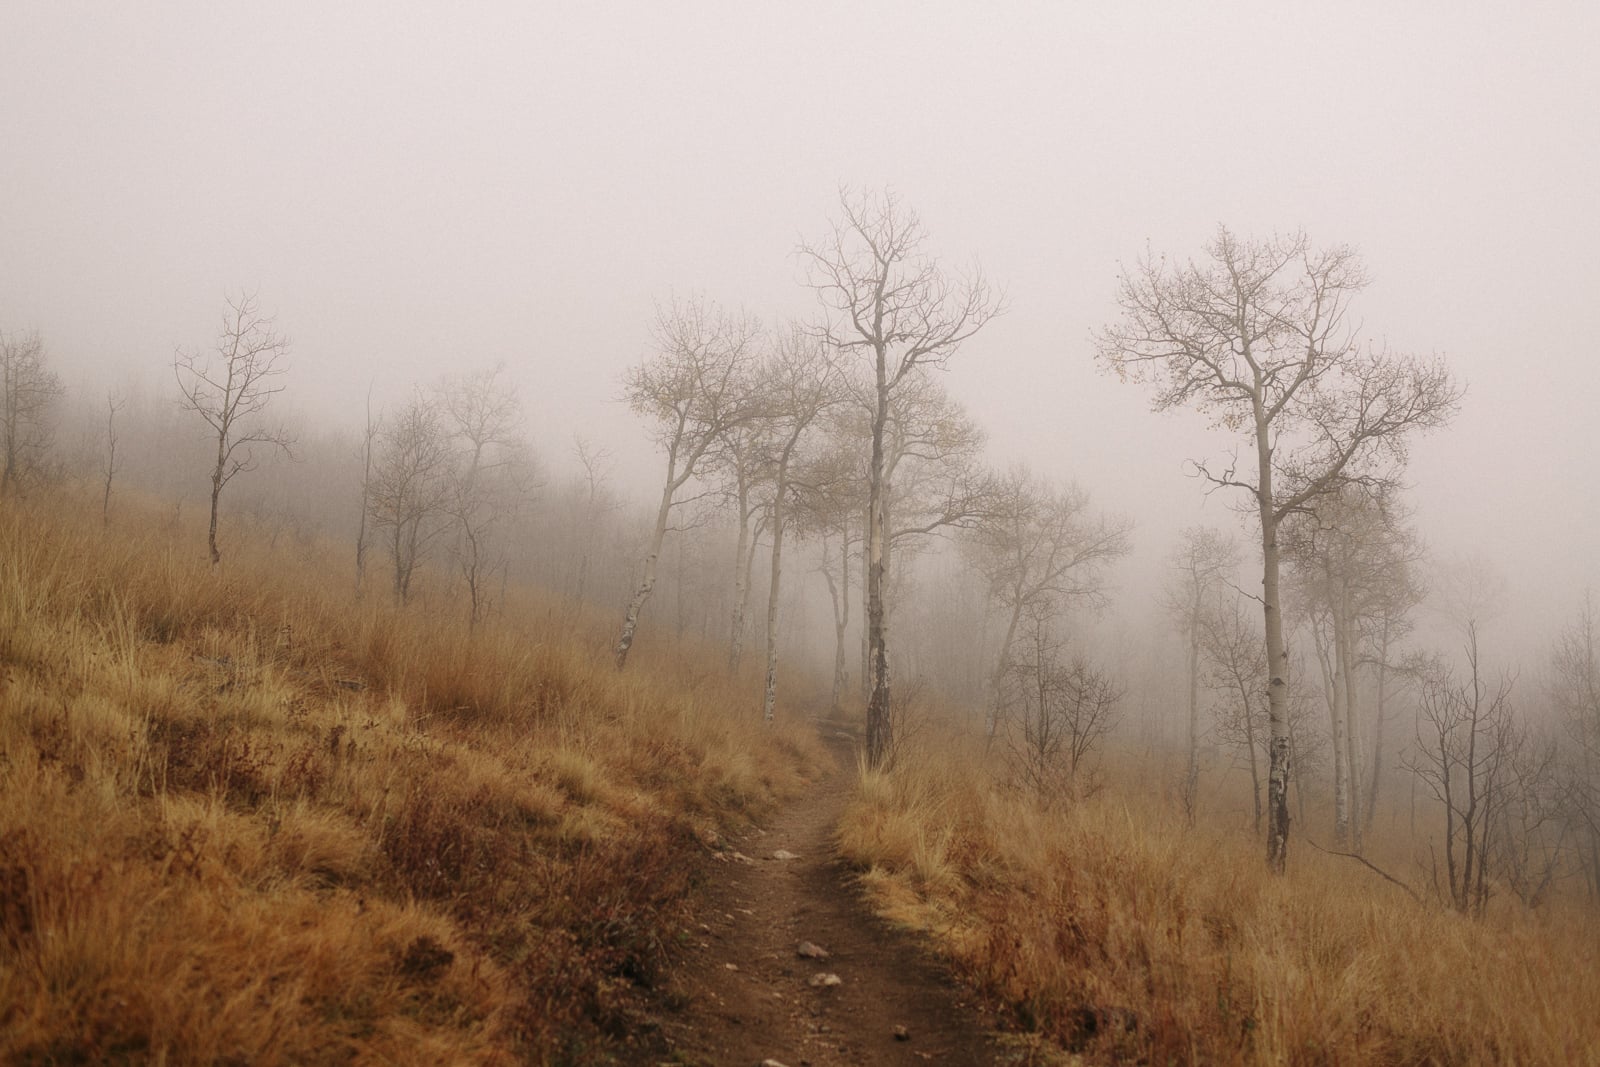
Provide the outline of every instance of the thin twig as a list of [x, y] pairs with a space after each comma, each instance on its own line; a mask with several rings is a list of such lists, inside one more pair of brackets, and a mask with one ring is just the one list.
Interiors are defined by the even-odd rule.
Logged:
[[1308, 837], [1302, 836], [1303, 840], [1317, 850], [1326, 854], [1353, 859], [1361, 863], [1383, 878], [1407, 892], [1418, 904], [1422, 904], [1422, 899], [1418, 893], [1407, 884], [1384, 871], [1359, 854], [1343, 851], [1337, 851], [1324, 848]]

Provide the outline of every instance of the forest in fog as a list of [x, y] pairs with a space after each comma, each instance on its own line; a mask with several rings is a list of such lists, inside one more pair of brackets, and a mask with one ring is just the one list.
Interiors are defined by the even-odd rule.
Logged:
[[[767, 1062], [912, 1062], [930, 1022], [878, 1018], [864, 1037], [828, 1005], [924, 1003], [935, 985], [972, 1010], [925, 1012], [1013, 1061], [1300, 1063], [1595, 1062], [1600, 1050], [1600, 697], [1600, 375], [1590, 351], [1600, 246], [1599, 8], [1387, 5], [691, 4], [226, 7], [167, 0], [150, 8], [20, 4], [0, 15], [0, 696], [0, 1058], [22, 1062], [723, 1062], [726, 1034], [787, 1035]], [[951, 974], [919, 984], [889, 962], [910, 931]], [[865, 947], [829, 956], [799, 924], [827, 914]]]
[[[212, 339], [174, 351], [171, 388], [68, 392], [37, 331], [7, 331], [3, 347], [5, 491], [15, 497], [67, 482], [95, 487], [99, 522], [110, 525], [126, 494], [206, 516], [212, 564], [224, 565], [229, 539], [248, 529], [289, 546], [345, 545], [351, 590], [477, 625], [500, 610], [509, 587], [539, 586], [620, 617], [616, 664], [659, 631], [713, 645], [735, 675], [746, 656], [766, 665], [750, 712], [771, 721], [779, 699], [865, 715], [872, 764], [892, 761], [898, 738], [938, 719], [980, 734], [1007, 755], [1016, 782], [1048, 801], [1096, 787], [1098, 755], [1108, 739], [1164, 771], [1148, 782], [1192, 817], [1201, 806], [1240, 805], [1280, 865], [1291, 809], [1305, 834], [1356, 855], [1375, 824], [1399, 825], [1428, 850], [1426, 877], [1461, 910], [1482, 910], [1493, 878], [1531, 906], [1564, 881], [1600, 900], [1600, 621], [1587, 591], [1549, 615], [1529, 661], [1507, 653], [1503, 622], [1511, 593], [1490, 555], [1440, 560], [1416, 522], [1406, 477], [1411, 440], [1447, 428], [1466, 391], [1443, 358], [1394, 353], [1364, 332], [1360, 301], [1368, 270], [1356, 251], [1299, 234], [1244, 236], [1220, 227], [1201, 250], [1143, 256], [1119, 278], [1114, 317], [1085, 352], [1163, 408], [1196, 408], [1235, 441], [1219, 454], [1188, 458], [1191, 491], [1225, 503], [1138, 561], [1144, 580], [1118, 585], [1142, 532], [1086, 480], [988, 456], [985, 431], [941, 373], [1007, 304], [1003, 291], [979, 271], [946, 267], [915, 210], [892, 190], [843, 190], [830, 226], [794, 250], [818, 308], [808, 317], [775, 321], [707, 294], [669, 294], [656, 301], [644, 355], [614, 386], [657, 451], [655, 499], [630, 491], [608, 438], [577, 435], [563, 454], [544, 456], [528, 442], [537, 401], [516, 388], [504, 363], [456, 366], [384, 404], [356, 397], [351, 425], [289, 424], [281, 416], [296, 385], [290, 332], [253, 291], [227, 296]], [[1102, 633], [1107, 606], [1133, 597], [1116, 640]]]

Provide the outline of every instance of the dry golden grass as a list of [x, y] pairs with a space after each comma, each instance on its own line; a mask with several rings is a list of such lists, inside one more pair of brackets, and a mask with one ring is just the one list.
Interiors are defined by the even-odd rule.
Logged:
[[580, 1063], [627, 1039], [637, 988], [654, 980], [696, 868], [701, 833], [798, 786], [819, 753], [802, 727], [760, 728], [750, 685], [736, 690], [695, 651], [668, 649], [619, 676], [606, 659], [608, 633], [565, 607], [532, 599], [472, 634], [440, 610], [396, 611], [380, 593], [356, 603], [343, 570], [323, 565], [314, 545], [273, 552], [240, 536], [221, 574], [209, 571], [198, 538], [134, 510], [108, 532], [81, 519], [90, 509], [68, 496], [23, 503], [8, 499], [0, 513], [0, 1063]]
[[998, 786], [981, 749], [953, 739], [891, 775], [867, 773], [839, 831], [842, 851], [861, 868], [869, 896], [884, 916], [929, 933], [971, 980], [1008, 1008], [1020, 1028], [1090, 1062], [1262, 1064], [1600, 1063], [1600, 924], [1593, 915], [1557, 908], [1531, 915], [1509, 904], [1482, 922], [1410, 898], [1349, 861], [1298, 848], [1288, 877], [1271, 877], [1255, 836], [1230, 828], [1187, 828], [1144, 789], [1112, 786], [1070, 807], [1049, 813]]

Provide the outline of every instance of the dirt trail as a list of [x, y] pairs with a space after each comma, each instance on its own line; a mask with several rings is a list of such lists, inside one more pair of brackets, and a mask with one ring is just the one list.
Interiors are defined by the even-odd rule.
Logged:
[[[767, 826], [729, 839], [727, 861], [717, 863], [688, 949], [672, 982], [681, 1011], [665, 1013], [660, 1034], [673, 1052], [655, 1063], [753, 1067], [769, 1060], [791, 1067], [846, 1065], [982, 1065], [1002, 1062], [980, 1010], [940, 965], [904, 933], [896, 932], [868, 912], [833, 852], [832, 833], [850, 792], [855, 765], [854, 744], [825, 723], [837, 766], [799, 798], [778, 812]], [[827, 959], [801, 958], [796, 949], [807, 940], [829, 952]], [[810, 983], [818, 974], [838, 975], [839, 985], [815, 987]]]

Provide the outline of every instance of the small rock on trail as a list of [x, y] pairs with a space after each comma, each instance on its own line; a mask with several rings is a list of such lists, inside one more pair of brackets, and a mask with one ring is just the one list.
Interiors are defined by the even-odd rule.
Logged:
[[802, 941], [797, 948], [797, 955], [802, 958], [821, 960], [829, 959], [831, 954], [828, 950], [810, 941]]

